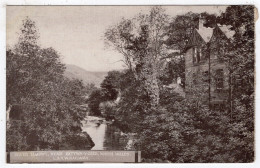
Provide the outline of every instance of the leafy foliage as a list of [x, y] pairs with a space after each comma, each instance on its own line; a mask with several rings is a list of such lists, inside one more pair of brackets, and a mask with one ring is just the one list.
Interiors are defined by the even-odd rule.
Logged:
[[88, 99], [88, 105], [90, 109], [90, 113], [91, 115], [100, 116], [101, 114], [101, 112], [99, 108], [100, 103], [103, 101], [103, 95], [101, 89], [96, 89], [92, 91]]
[[[38, 37], [37, 29], [34, 22], [28, 18], [25, 19], [22, 26], [18, 44], [14, 48], [7, 51], [7, 107], [19, 105], [23, 109], [16, 112], [23, 113], [23, 118], [19, 120], [10, 119], [7, 131], [7, 151], [26, 150], [53, 149], [59, 149], [62, 142], [69, 137], [73, 136], [76, 137], [81, 133], [81, 125], [80, 121], [84, 118], [85, 114], [79, 107], [85, 102], [84, 95], [85, 91], [85, 87], [82, 83], [82, 81], [66, 79], [63, 75], [65, 67], [61, 62], [59, 53], [52, 48], [42, 49], [38, 44]], [[84, 144], [87, 145], [92, 140], [88, 137], [84, 137], [90, 139]]]
[[[106, 33], [107, 40], [111, 42], [117, 50], [125, 56], [125, 61], [130, 70], [124, 72], [114, 86], [119, 87], [121, 94], [120, 102], [115, 106], [115, 117], [117, 125], [125, 132], [136, 133], [134, 148], [142, 151], [143, 162], [183, 162], [187, 163], [196, 162], [252, 162], [254, 159], [254, 44], [254, 6], [229, 6], [221, 16], [217, 16], [204, 13], [200, 15], [206, 21], [204, 25], [208, 27], [213, 27], [218, 23], [229, 25], [230, 29], [236, 32], [234, 38], [230, 41], [223, 41], [224, 46], [217, 46], [220, 48], [225, 47], [225, 61], [230, 69], [229, 73], [232, 77], [229, 84], [233, 89], [233, 93], [229, 101], [232, 102], [232, 116], [229, 109], [217, 110], [211, 110], [200, 101], [204, 93], [199, 94], [197, 100], [194, 102], [187, 100], [168, 88], [162, 87], [169, 84], [177, 77], [185, 78], [185, 68], [183, 55], [192, 28], [196, 27], [196, 24], [199, 14], [189, 13], [175, 17], [168, 25], [167, 17], [165, 17], [167, 25], [163, 30], [162, 37], [168, 36], [167, 40], [163, 40], [155, 44], [163, 44], [165, 48], [158, 47], [160, 58], [171, 58], [171, 61], [163, 66], [157, 62], [161, 69], [146, 68], [146, 66], [153, 64], [148, 58], [150, 44], [152, 36], [147, 33], [152, 30], [149, 24], [145, 26], [145, 16], [142, 17], [141, 22], [134, 20], [124, 20], [116, 26], [108, 30]], [[152, 108], [151, 103], [155, 103], [147, 87], [155, 88], [153, 84], [148, 82], [150, 77], [157, 87], [158, 95], [159, 100], [157, 108]], [[165, 55], [162, 53], [171, 48], [179, 51], [174, 53]], [[136, 27], [140, 28], [135, 35], [133, 31]], [[150, 14], [153, 19], [153, 12], [158, 9], [152, 9]], [[143, 78], [142, 74], [148, 75]], [[238, 74], [240, 80], [236, 79]], [[152, 78], [156, 77], [156, 82]], [[243, 86], [243, 89], [237, 86]]]
[[115, 118], [116, 105], [117, 104], [112, 101], [106, 101], [101, 103], [100, 102], [99, 108], [101, 112], [102, 116], [106, 118], [106, 120], [111, 120]]
[[144, 80], [144, 88], [148, 93], [150, 98], [149, 100], [152, 106], [156, 107], [159, 102], [159, 84], [158, 77], [161, 72], [164, 62], [161, 58], [167, 56], [165, 44], [164, 46], [164, 38], [165, 36], [164, 31], [168, 24], [168, 16], [164, 12], [164, 10], [160, 7], [153, 7], [148, 15], [141, 14], [131, 19], [124, 19], [118, 24], [106, 30], [105, 36], [106, 42], [113, 47], [124, 56], [124, 62], [132, 72], [137, 80]]
[[105, 100], [115, 100], [117, 98], [118, 94], [118, 89], [117, 91], [118, 86], [118, 82], [121, 74], [120, 73], [119, 71], [109, 71], [107, 76], [105, 78], [101, 84], [101, 86], [103, 94]]

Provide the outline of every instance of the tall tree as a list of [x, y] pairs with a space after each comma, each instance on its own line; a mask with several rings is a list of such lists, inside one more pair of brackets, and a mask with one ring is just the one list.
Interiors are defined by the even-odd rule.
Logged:
[[32, 80], [32, 69], [34, 65], [31, 63], [36, 63], [39, 53], [39, 46], [37, 45], [39, 36], [38, 35], [37, 29], [34, 22], [28, 18], [22, 22], [23, 23], [22, 27], [20, 31], [18, 43], [15, 47], [14, 51], [10, 50], [7, 51], [7, 95], [14, 95], [12, 96], [7, 96], [7, 104], [20, 103], [21, 97], [29, 94], [34, 88], [36, 80]]
[[168, 24], [168, 16], [164, 12], [164, 10], [160, 7], [153, 7], [148, 15], [142, 14], [132, 19], [123, 19], [119, 24], [114, 26], [106, 31], [105, 35], [106, 41], [125, 57], [123, 61], [134, 74], [136, 79], [144, 81], [145, 88], [151, 99], [151, 106], [156, 107], [159, 103], [159, 83], [158, 79], [159, 75], [163, 68], [162, 69], [163, 62], [161, 58], [167, 56], [165, 45], [164, 45], [165, 36], [164, 32], [166, 27]]
[[185, 60], [184, 56], [188, 42], [194, 28], [198, 28], [199, 24], [199, 14], [190, 12], [182, 15], [178, 15], [171, 20], [167, 28], [165, 31], [166, 38], [165, 42], [164, 42], [168, 50], [168, 55], [164, 58], [161, 59], [166, 59], [170, 60], [167, 64], [167, 65], [164, 71], [167, 73], [162, 73], [161, 78], [162, 82], [165, 84], [169, 84], [171, 83], [179, 77], [180, 77], [182, 82], [183, 86], [185, 86]]
[[[72, 141], [67, 141], [68, 137], [74, 136], [78, 140], [87, 139], [85, 134], [85, 138], [80, 136], [81, 130], [81, 125], [80, 121], [84, 118], [85, 114], [80, 111], [79, 105], [84, 103], [82, 92], [84, 87], [81, 81], [75, 80], [72, 81], [62, 76], [65, 69], [65, 65], [61, 63], [60, 56], [57, 51], [51, 48], [43, 49], [40, 47], [37, 41], [39, 37], [35, 23], [27, 17], [23, 23], [19, 37], [19, 41], [13, 50], [7, 50], [7, 106], [17, 106], [20, 108], [16, 112], [21, 114], [22, 117], [17, 120], [10, 119], [10, 124], [7, 130], [7, 150], [26, 150], [49, 149], [59, 149], [62, 144], [72, 144]], [[91, 145], [88, 140], [89, 144], [85, 144], [85, 146]], [[10, 113], [15, 110], [11, 108]]]

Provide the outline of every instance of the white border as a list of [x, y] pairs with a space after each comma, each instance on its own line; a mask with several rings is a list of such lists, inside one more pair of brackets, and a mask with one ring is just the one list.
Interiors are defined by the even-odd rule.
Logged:
[[[256, 85], [256, 95], [255, 99], [256, 107], [255, 114], [256, 118], [255, 123], [255, 137], [256, 155], [254, 163], [244, 164], [173, 164], [175, 163], [169, 164], [105, 164], [6, 164], [5, 161], [5, 118], [5, 100], [6, 96], [5, 75], [5, 64], [6, 60], [5, 56], [6, 50], [6, 5], [232, 5], [236, 5], [243, 4], [254, 5], [259, 8], [260, 3], [255, 0], [211, 0], [213, 1], [205, 0], [196, 1], [194, 0], [148, 0], [109, 0], [90, 0], [86, 1], [82, 0], [39, 0], [0, 0], [0, 15], [0, 138], [0, 167], [38, 167], [60, 167], [64, 168], [71, 167], [93, 167], [97, 168], [102, 167], [128, 167], [126, 168], [139, 167], [141, 168], [146, 167], [151, 167], [155, 168], [160, 167], [196, 167], [205, 168], [212, 167], [216, 168], [223, 167], [242, 167], [240, 168], [249, 167], [260, 167], [259, 146], [260, 139], [259, 136], [259, 128], [260, 123], [258, 111], [260, 110], [260, 93], [258, 85]], [[259, 56], [259, 51], [258, 47], [260, 47], [259, 42], [260, 29], [259, 28], [259, 18], [256, 24], [256, 55], [255, 59], [256, 75], [256, 83], [258, 84], [260, 80], [260, 71], [259, 73], [260, 63], [258, 58]]]

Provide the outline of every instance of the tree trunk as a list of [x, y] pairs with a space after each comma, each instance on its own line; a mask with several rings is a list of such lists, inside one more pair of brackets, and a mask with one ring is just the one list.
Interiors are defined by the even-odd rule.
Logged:
[[154, 110], [159, 104], [159, 88], [158, 75], [158, 71], [156, 65], [157, 64], [151, 64], [149, 65], [148, 66], [148, 72], [146, 73], [144, 73], [145, 82], [145, 86], [149, 95], [150, 99], [151, 106]]

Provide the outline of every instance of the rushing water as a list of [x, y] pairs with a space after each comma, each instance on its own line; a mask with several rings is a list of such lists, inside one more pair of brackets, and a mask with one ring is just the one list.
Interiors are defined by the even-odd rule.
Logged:
[[112, 122], [105, 121], [105, 120], [106, 119], [92, 116], [87, 116], [82, 122], [83, 125], [82, 130], [88, 133], [92, 139], [95, 144], [95, 146], [90, 150], [124, 150], [125, 147], [127, 142], [126, 137], [122, 136], [122, 132], [112, 124]]

